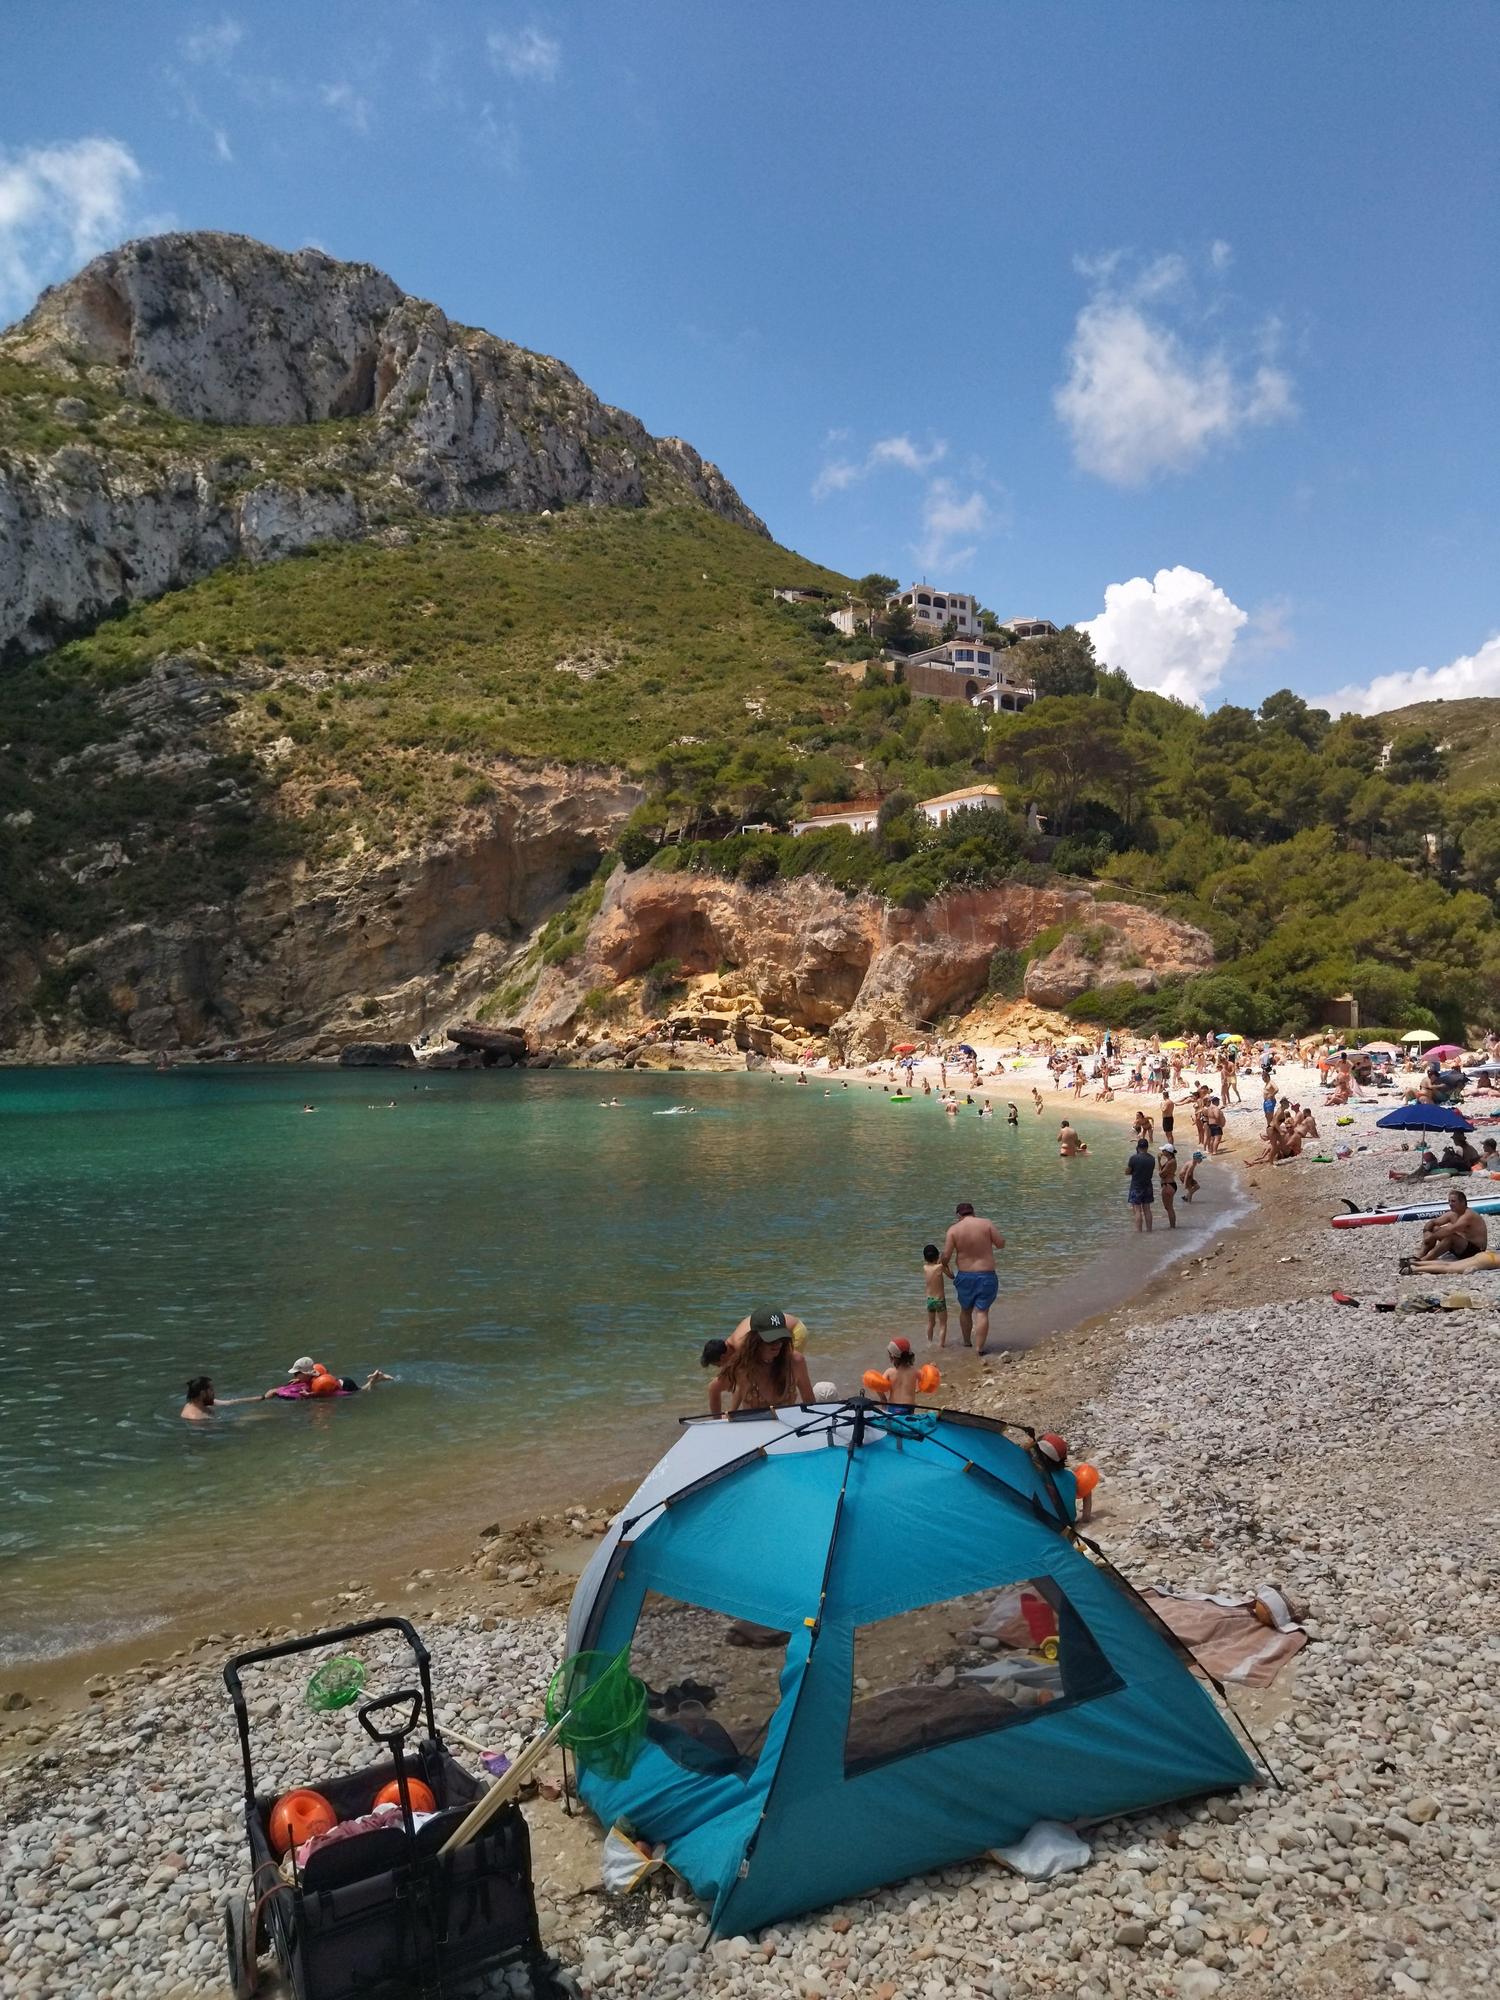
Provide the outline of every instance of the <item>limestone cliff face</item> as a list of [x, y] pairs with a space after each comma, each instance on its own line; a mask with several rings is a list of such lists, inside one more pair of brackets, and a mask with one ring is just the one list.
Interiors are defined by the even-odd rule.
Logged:
[[[281, 252], [245, 238], [205, 232], [149, 238], [107, 253], [55, 289], [0, 340], [0, 358], [31, 365], [48, 378], [125, 399], [98, 421], [84, 397], [61, 396], [51, 405], [49, 440], [59, 425], [78, 429], [77, 442], [0, 454], [0, 656], [40, 650], [114, 609], [202, 577], [236, 555], [264, 561], [413, 513], [532, 511], [571, 505], [643, 506], [652, 497], [687, 497], [761, 534], [767, 531], [718, 470], [679, 438], [654, 439], [634, 416], [603, 403], [561, 362], [455, 323], [369, 265], [341, 263], [317, 251]], [[163, 440], [140, 415], [154, 409], [184, 422]]]
[[850, 897], [808, 877], [755, 890], [714, 877], [642, 871], [615, 874], [579, 961], [544, 974], [527, 1008], [526, 1021], [542, 1038], [562, 1036], [573, 1026], [584, 994], [594, 987], [618, 985], [665, 958], [676, 958], [687, 976], [733, 965], [764, 1011], [807, 1029], [827, 1029], [846, 1059], [883, 1055], [902, 1032], [962, 1009], [983, 990], [995, 950], [1024, 947], [1044, 931], [1060, 925], [1088, 927], [1100, 958], [1065, 998], [1117, 975], [1111, 967], [1134, 960], [1131, 976], [1146, 984], [1161, 975], [1205, 970], [1214, 962], [1208, 937], [1189, 926], [1132, 905], [1096, 901], [1091, 892], [1012, 884], [950, 896], [920, 911], [900, 911], [868, 897]]
[[494, 986], [521, 939], [594, 864], [642, 793], [633, 783], [610, 775], [557, 767], [531, 771], [500, 765], [493, 773], [494, 803], [466, 813], [444, 838], [376, 858], [362, 856], [320, 873], [301, 864], [250, 889], [233, 905], [196, 908], [172, 923], [125, 925], [68, 952], [60, 971], [76, 976], [65, 1007], [43, 1022], [33, 1011], [40, 966], [25, 958], [0, 967], [0, 1047], [10, 1060], [103, 1059], [164, 1049], [209, 1055], [233, 1046], [267, 1059], [333, 1055], [350, 1039], [405, 1040], [462, 1015]]

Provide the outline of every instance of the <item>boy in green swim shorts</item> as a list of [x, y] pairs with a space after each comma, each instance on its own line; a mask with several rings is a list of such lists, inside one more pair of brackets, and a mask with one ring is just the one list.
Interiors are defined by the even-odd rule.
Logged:
[[945, 1275], [938, 1246], [929, 1243], [923, 1247], [923, 1266], [926, 1289], [927, 1339], [931, 1343], [937, 1335], [940, 1323], [941, 1335], [938, 1344], [946, 1347], [948, 1327], [948, 1311], [945, 1286]]

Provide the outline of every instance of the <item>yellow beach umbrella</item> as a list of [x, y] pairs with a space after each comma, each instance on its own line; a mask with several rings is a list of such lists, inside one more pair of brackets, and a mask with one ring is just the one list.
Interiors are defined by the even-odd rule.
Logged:
[[1185, 1041], [1178, 1039], [1161, 1042], [1160, 1047], [1165, 1051], [1182, 1051], [1186, 1046]]
[[1404, 1044], [1426, 1044], [1436, 1042], [1438, 1038], [1436, 1034], [1423, 1030], [1413, 1030], [1403, 1035], [1401, 1039]]

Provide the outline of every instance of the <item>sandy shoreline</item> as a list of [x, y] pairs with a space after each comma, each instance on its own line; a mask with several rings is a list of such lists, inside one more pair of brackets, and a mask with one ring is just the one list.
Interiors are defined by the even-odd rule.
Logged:
[[[981, 1862], [815, 1914], [746, 1947], [731, 1939], [700, 1955], [701, 1912], [665, 1891], [615, 1906], [596, 1893], [597, 1834], [543, 1803], [530, 1807], [548, 1936], [596, 1990], [678, 1995], [1068, 1995], [1070, 2000], [1156, 1995], [1362, 2000], [1391, 1992], [1476, 1996], [1493, 1983], [1500, 1862], [1492, 1675], [1500, 1661], [1492, 1511], [1476, 1474], [1499, 1445], [1488, 1310], [1375, 1314], [1372, 1302], [1444, 1287], [1395, 1275], [1412, 1229], [1329, 1230], [1339, 1195], [1374, 1204], [1401, 1156], [1364, 1107], [1337, 1138], [1371, 1148], [1340, 1164], [1298, 1163], [1244, 1174], [1257, 1205], [1232, 1228], [1131, 1298], [995, 1368], [954, 1367], [954, 1400], [1062, 1431], [1104, 1471], [1094, 1529], [1134, 1580], [1224, 1590], [1274, 1581], [1308, 1604], [1312, 1644], [1266, 1694], [1237, 1699], [1285, 1786], [1094, 1829], [1094, 1860], [1079, 1874], [1029, 1886]], [[214, 1901], [242, 1872], [218, 1643], [104, 1685], [0, 1778], [0, 1917], [0, 1990], [157, 1996], [214, 1991], [220, 1975]], [[600, 1515], [589, 1513], [492, 1538], [462, 1571], [409, 1577], [386, 1603], [415, 1617], [434, 1647], [441, 1710], [491, 1741], [524, 1734], [559, 1637], [559, 1617]], [[161, 1785], [150, 1843], [90, 1883], [88, 1813], [106, 1829], [125, 1792]], [[306, 1712], [292, 1702], [265, 1717], [292, 1756], [308, 1755]], [[1463, 1286], [1489, 1306], [1500, 1300], [1500, 1274], [1473, 1274]], [[1259, 1127], [1258, 1109], [1229, 1127], [1241, 1158]], [[329, 1607], [343, 1617], [373, 1608], [374, 1593]], [[1365, 1303], [1335, 1306], [1335, 1286]]]

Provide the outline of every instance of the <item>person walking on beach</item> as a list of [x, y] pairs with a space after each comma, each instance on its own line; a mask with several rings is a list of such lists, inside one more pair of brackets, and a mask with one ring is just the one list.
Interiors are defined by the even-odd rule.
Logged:
[[1156, 1162], [1151, 1154], [1147, 1140], [1140, 1137], [1126, 1164], [1126, 1173], [1130, 1183], [1127, 1200], [1134, 1217], [1134, 1226], [1138, 1233], [1143, 1229], [1148, 1233], [1152, 1232], [1154, 1199], [1153, 1184]]
[[995, 1249], [1004, 1247], [1005, 1240], [990, 1219], [978, 1216], [972, 1203], [960, 1202], [956, 1209], [956, 1220], [947, 1230], [941, 1260], [942, 1269], [952, 1277], [959, 1306], [959, 1323], [963, 1341], [981, 1356], [986, 1353], [989, 1328], [989, 1312], [999, 1292], [994, 1256]]
[[923, 1247], [923, 1270], [926, 1289], [927, 1339], [931, 1343], [940, 1331], [939, 1345], [946, 1347], [948, 1331], [948, 1310], [945, 1286], [945, 1274], [938, 1245], [928, 1244]]

